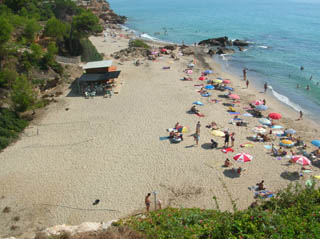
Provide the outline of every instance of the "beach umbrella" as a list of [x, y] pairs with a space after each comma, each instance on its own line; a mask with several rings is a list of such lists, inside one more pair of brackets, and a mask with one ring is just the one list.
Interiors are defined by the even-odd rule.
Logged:
[[277, 120], [282, 118], [282, 115], [279, 113], [271, 113], [267, 116], [271, 119]]
[[180, 127], [179, 129], [178, 127], [178, 132], [185, 133], [189, 132], [188, 131], [188, 128], [186, 127]]
[[225, 84], [230, 84], [231, 81], [227, 79], [226, 79], [221, 82]]
[[256, 126], [258, 127], [254, 127], [252, 130], [253, 132], [258, 133], [264, 134], [266, 131], [266, 129], [261, 126]]
[[294, 144], [291, 140], [281, 140], [280, 145], [281, 146], [287, 147], [291, 147], [295, 145]]
[[214, 78], [213, 83], [221, 84], [223, 81], [219, 79], [215, 79]]
[[284, 133], [284, 131], [278, 130], [274, 131], [271, 133], [278, 135], [283, 135]]
[[259, 122], [264, 125], [271, 125], [271, 121], [270, 120], [265, 118], [261, 118], [260, 120], [259, 118]]
[[214, 72], [211, 70], [205, 70], [204, 73], [207, 74], [212, 74]]
[[270, 127], [273, 129], [282, 129], [284, 127], [280, 125], [274, 125]]
[[159, 53], [156, 51], [152, 51], [151, 54], [153, 55], [157, 55]]
[[233, 159], [239, 162], [250, 162], [253, 158], [254, 157], [249, 154], [243, 153], [239, 153], [233, 157]]
[[225, 133], [219, 130], [212, 130], [211, 133], [213, 136], [224, 137], [225, 135]]
[[315, 140], [311, 141], [311, 143], [317, 147], [320, 147], [320, 140]]
[[268, 109], [269, 108], [265, 105], [258, 105], [254, 108], [257, 109], [259, 111], [264, 111]]
[[244, 113], [243, 116], [250, 117], [254, 116], [253, 115], [249, 113]]
[[192, 63], [188, 64], [188, 67], [192, 67], [196, 66]]
[[260, 105], [263, 105], [263, 101], [261, 100], [257, 100], [251, 103], [255, 105], [257, 106]]
[[292, 161], [296, 163], [300, 164], [304, 166], [309, 165], [311, 165], [311, 161], [309, 159], [302, 155], [296, 155], [292, 157]]
[[293, 129], [288, 129], [284, 131], [286, 134], [294, 134], [297, 132]]
[[161, 48], [163, 49], [159, 50], [163, 53], [169, 51], [165, 48]]
[[198, 101], [194, 102], [192, 103], [196, 105], [203, 106], [204, 104], [202, 102]]
[[236, 100], [237, 99], [241, 99], [239, 98], [241, 97], [236, 94], [230, 94], [227, 96], [231, 99]]
[[206, 79], [206, 77], [202, 76], [198, 78], [198, 79], [202, 81]]
[[233, 88], [228, 86], [224, 86], [224, 88], [228, 90], [233, 91]]
[[209, 93], [205, 93], [207, 94], [201, 94], [202, 97], [208, 97], [212, 95]]
[[210, 85], [206, 85], [205, 88], [205, 89], [212, 90], [214, 89], [214, 86]]
[[188, 74], [192, 74], [194, 72], [191, 70], [187, 70], [186, 73]]

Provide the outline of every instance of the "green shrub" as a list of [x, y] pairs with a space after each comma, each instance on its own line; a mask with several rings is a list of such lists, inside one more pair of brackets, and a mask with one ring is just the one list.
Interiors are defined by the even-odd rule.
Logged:
[[143, 41], [139, 39], [135, 39], [137, 40], [133, 40], [129, 42], [129, 47], [139, 47], [148, 49], [151, 47]]
[[101, 55], [100, 55], [95, 47], [91, 42], [89, 39], [85, 38], [81, 39], [80, 41], [82, 49], [82, 51], [81, 60], [85, 62], [94, 61], [99, 61], [103, 59]]
[[133, 217], [121, 222], [120, 223], [145, 234], [147, 238], [229, 238], [266, 238], [306, 238], [320, 238], [320, 189], [313, 188], [303, 188], [299, 186], [294, 187], [290, 187], [278, 193], [276, 197], [262, 203], [256, 207], [233, 213], [216, 210], [186, 209], [169, 208], [148, 213], [143, 217]]
[[0, 150], [1, 150], [7, 147], [10, 143], [10, 142], [9, 138], [0, 136]]
[[11, 93], [11, 99], [13, 106], [14, 110], [18, 111], [19, 112], [23, 112], [27, 110], [32, 108], [32, 107], [36, 102], [36, 95], [32, 87], [32, 84], [28, 81], [26, 77], [22, 76], [17, 78], [16, 79], [13, 85]]

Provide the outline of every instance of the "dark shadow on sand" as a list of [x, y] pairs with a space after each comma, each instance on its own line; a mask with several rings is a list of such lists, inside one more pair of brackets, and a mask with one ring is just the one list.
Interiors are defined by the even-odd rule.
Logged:
[[226, 177], [233, 178], [238, 178], [241, 176], [232, 169], [225, 169], [223, 172], [223, 173]]
[[210, 150], [214, 148], [210, 147], [213, 145], [210, 143], [205, 143], [201, 145], [202, 148], [206, 150]]
[[299, 173], [297, 172], [290, 172], [287, 171], [283, 172], [279, 175], [283, 178], [290, 181], [296, 181], [300, 179]]

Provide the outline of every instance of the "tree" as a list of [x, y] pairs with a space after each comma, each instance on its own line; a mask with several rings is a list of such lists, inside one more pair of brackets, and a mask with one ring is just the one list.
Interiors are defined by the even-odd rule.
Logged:
[[1, 16], [0, 19], [0, 47], [4, 44], [10, 39], [12, 30], [12, 26], [8, 20], [5, 17]]
[[30, 0], [4, 0], [4, 4], [8, 7], [14, 11], [12, 12], [18, 13], [21, 9], [22, 8], [28, 4], [29, 2], [30, 4]]
[[52, 5], [53, 12], [58, 19], [62, 19], [66, 20], [68, 15], [70, 16], [77, 15], [75, 14], [79, 13], [79, 9], [73, 1], [69, 0], [55, 0], [53, 6]]
[[11, 93], [11, 99], [14, 110], [18, 112], [23, 112], [27, 110], [32, 108], [32, 107], [36, 102], [36, 98], [37, 100], [36, 94], [33, 89], [31, 84], [24, 75], [20, 77], [17, 77], [13, 85]]
[[36, 35], [41, 29], [41, 26], [34, 20], [36, 19], [31, 19], [27, 21], [24, 31], [23, 36], [27, 39], [29, 43], [33, 42]]
[[78, 15], [73, 17], [73, 20], [72, 27], [76, 34], [74, 35], [87, 36], [91, 34], [91, 33], [96, 32], [102, 30], [101, 26], [99, 25], [99, 21], [98, 17], [91, 12], [89, 11], [85, 11]]
[[62, 40], [64, 36], [67, 36], [68, 32], [69, 30], [70, 32], [70, 26], [57, 19], [54, 17], [53, 17], [49, 19], [46, 24], [44, 34], [45, 36], [52, 37], [58, 40]]

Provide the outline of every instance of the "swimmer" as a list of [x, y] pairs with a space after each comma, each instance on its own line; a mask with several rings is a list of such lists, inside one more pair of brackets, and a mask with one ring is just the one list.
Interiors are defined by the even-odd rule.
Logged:
[[312, 74], [309, 80], [311, 81], [312, 79]]
[[300, 70], [303, 71], [304, 69], [303, 65], [302, 67], [301, 65]]
[[308, 85], [307, 84], [306, 90], [309, 91], [310, 90], [310, 86]]

